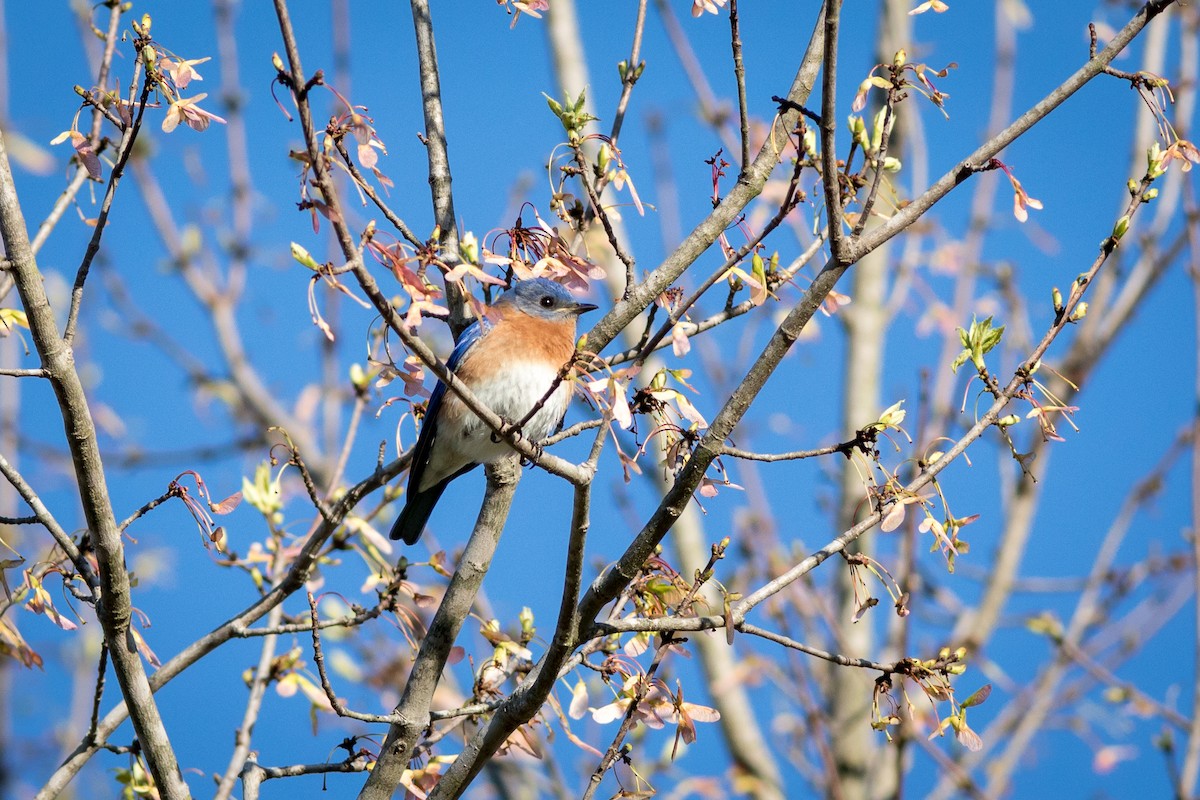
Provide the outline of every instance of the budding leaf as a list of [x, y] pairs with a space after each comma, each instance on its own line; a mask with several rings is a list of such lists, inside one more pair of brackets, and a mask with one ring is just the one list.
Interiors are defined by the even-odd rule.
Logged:
[[981, 322], [973, 319], [970, 330], [958, 329], [960, 341], [964, 348], [952, 364], [952, 370], [956, 372], [958, 368], [968, 359], [972, 360], [978, 371], [982, 372], [987, 369], [983, 357], [995, 347], [1001, 341], [1005, 328], [1004, 326], [995, 327], [991, 324], [993, 318], [989, 316]]

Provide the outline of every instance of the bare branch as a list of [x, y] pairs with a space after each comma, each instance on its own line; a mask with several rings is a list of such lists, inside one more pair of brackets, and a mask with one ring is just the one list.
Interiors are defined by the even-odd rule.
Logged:
[[32, 338], [56, 392], [68, 447], [72, 453], [80, 494], [99, 565], [99, 593], [97, 611], [107, 641], [115, 645], [111, 650], [113, 665], [123, 694], [132, 710], [133, 725], [160, 793], [170, 800], [189, 796], [137, 650], [127, 646], [131, 611], [129, 578], [126, 568], [121, 533], [114, 518], [89, 406], [77, 372], [69, 343], [58, 335], [57, 327], [27, 235], [24, 218], [16, 192], [2, 132], [0, 135], [0, 233], [13, 268], [12, 274], [28, 318]]
[[487, 465], [488, 484], [479, 516], [459, 563], [423, 640], [394, 714], [401, 721], [391, 724], [377, 762], [359, 796], [363, 800], [392, 797], [417, 743], [417, 737], [431, 723], [430, 703], [462, 623], [466, 618], [495, 552], [520, 474], [515, 457]]

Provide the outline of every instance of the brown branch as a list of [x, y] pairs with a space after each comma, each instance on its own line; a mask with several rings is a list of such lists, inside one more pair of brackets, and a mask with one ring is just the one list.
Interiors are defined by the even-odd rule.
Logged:
[[634, 695], [631, 699], [621, 725], [599, 763], [590, 777], [588, 784], [580, 800], [592, 800], [604, 776], [616, 761], [622, 751], [622, 743], [635, 724], [634, 718], [640, 704], [652, 689], [655, 675], [674, 641], [669, 636], [663, 636], [645, 675], [639, 678]]
[[840, 20], [841, 0], [826, 0], [824, 24], [825, 30], [822, 70], [822, 121], [819, 127], [821, 146], [821, 161], [822, 183], [826, 208], [826, 217], [832, 261], [835, 265], [848, 264], [857, 259], [849, 258], [843, 225], [842, 192], [837, 161], [836, 134], [839, 123], [836, 101], [837, 41]]
[[[101, 239], [105, 231], [117, 188], [129, 158], [133, 151], [153, 84], [149, 77], [142, 87], [140, 97], [137, 102], [137, 112], [132, 124], [124, 130], [115, 163], [110, 174], [104, 197], [96, 219], [92, 235], [76, 274], [65, 328], [62, 338], [69, 347], [73, 341], [81, 307], [84, 285], [89, 273], [91, 264], [99, 249]], [[142, 63], [140, 57], [135, 63], [135, 76], [133, 82], [136, 87], [140, 76]], [[132, 92], [129, 101], [134, 101]]]
[[282, 767], [261, 767], [253, 760], [248, 760], [240, 776], [243, 787], [243, 800], [259, 800], [261, 784], [265, 780], [312, 775], [335, 774], [351, 774], [367, 771], [372, 768], [373, 762], [365, 756], [354, 754], [345, 761], [333, 763], [301, 764]]
[[597, 190], [592, 184], [589, 174], [591, 166], [578, 140], [573, 140], [570, 145], [578, 168], [577, 176], [584, 189], [595, 217], [599, 219], [603, 227], [610, 246], [616, 256], [624, 266], [626, 278], [622, 297], [627, 300], [629, 291], [635, 280], [635, 260], [624, 249], [615, 230], [612, 222], [604, 208]]
[[846, 454], [845, 445], [839, 444], [816, 449], [796, 451], [774, 454], [752, 452], [729, 446], [723, 446], [720, 450], [720, 455], [741, 459], [762, 462], [771, 462], [799, 460], [838, 453]]
[[462, 556], [423, 639], [394, 715], [399, 721], [390, 726], [378, 759], [359, 796], [363, 800], [392, 797], [421, 734], [431, 723], [430, 703], [462, 623], [466, 619], [495, 552], [520, 474], [515, 458], [507, 458], [486, 466], [488, 479], [486, 492], [478, 518]]
[[[442, 259], [453, 266], [459, 260], [457, 221], [454, 210], [451, 172], [449, 162], [447, 140], [442, 108], [439, 69], [428, 0], [410, 0], [415, 34], [425, 126], [424, 142], [428, 155], [428, 171], [435, 221], [439, 229]], [[447, 304], [450, 310], [450, 328], [456, 340], [472, 321], [469, 317], [461, 285], [447, 281], [446, 288]]]
[[[229, 798], [250, 755], [252, 731], [260, 713], [263, 700], [272, 678], [272, 668], [275, 657], [277, 636], [268, 636], [263, 639], [258, 661], [250, 681], [249, 692], [241, 723], [235, 732], [234, 747], [228, 764], [218, 783], [213, 800], [225, 800]], [[282, 605], [278, 605], [268, 613], [268, 626], [278, 625], [282, 612]], [[281, 547], [276, 546], [272, 556], [272, 572], [279, 567]]]
[[134, 522], [144, 516], [152, 510], [168, 500], [174, 497], [180, 496], [181, 491], [177, 486], [173, 485], [165, 493], [147, 502], [124, 520], [118, 524], [118, 529], [123, 532]]
[[88, 585], [94, 598], [101, 583], [86, 556], [81, 552], [72, 538], [58, 522], [34, 490], [15, 467], [0, 452], [0, 473], [17, 492], [33, 512], [32, 520], [44, 526]]
[[111, 644], [113, 668], [132, 714], [133, 726], [160, 794], [169, 800], [186, 798], [189, 794], [149, 685], [139, 652], [128, 646], [131, 612], [130, 586], [120, 529], [114, 517], [90, 409], [69, 343], [60, 336], [27, 235], [27, 229], [15, 186], [2, 133], [0, 133], [0, 232], [28, 321], [31, 335], [44, 368], [49, 373], [64, 427], [64, 434], [72, 456], [80, 497], [96, 554], [99, 572], [97, 613], [107, 641]]
[[307, 597], [310, 610], [310, 626], [314, 657], [321, 686], [335, 713], [340, 716], [371, 723], [398, 724], [404, 720], [396, 715], [385, 715], [365, 714], [348, 709], [337, 696], [328, 677], [319, 632], [322, 626], [319, 620], [316, 600], [312, 592], [308, 592]]
[[617, 143], [633, 88], [640, 76], [644, 63], [640, 59], [640, 52], [645, 23], [647, 0], [639, 0], [630, 55], [625, 64], [625, 70], [622, 76], [622, 91], [613, 118], [613, 123], [609, 134], [609, 138], [615, 147]]
[[[247, 635], [251, 625], [303, 587], [322, 554], [325, 545], [343, 519], [367, 495], [381, 488], [407, 468], [409, 457], [405, 456], [379, 468], [372, 474], [348, 489], [333, 505], [331, 515], [336, 524], [321, 522], [305, 542], [284, 576], [262, 597], [233, 617], [190, 644], [160, 667], [150, 678], [150, 689], [156, 692], [187, 669], [230, 640]], [[106, 740], [129, 716], [127, 704], [121, 703], [108, 712], [98, 726], [94, 740], [82, 742], [63, 762], [36, 795], [36, 800], [47, 800], [56, 797], [97, 751], [104, 746]]]
[[422, 248], [426, 245], [391, 208], [385, 203], [374, 188], [363, 176], [354, 163], [342, 139], [337, 137], [335, 144], [351, 177], [357, 186], [376, 206], [402, 237], [415, 247]]
[[742, 51], [742, 42], [740, 32], [740, 24], [737, 0], [730, 0], [730, 19], [732, 55], [738, 103], [741, 156], [739, 167], [739, 176], [744, 175], [750, 160], [750, 140], [745, 78], [745, 70]]

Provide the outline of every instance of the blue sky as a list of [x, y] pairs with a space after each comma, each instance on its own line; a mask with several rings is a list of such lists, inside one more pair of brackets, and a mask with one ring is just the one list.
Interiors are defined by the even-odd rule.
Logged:
[[[1195, 347], [1191, 287], [1178, 264], [1161, 282], [1081, 396], [1080, 431], [1055, 447], [1023, 577], [1082, 575], [1127, 489], [1154, 465], [1193, 412]], [[510, 223], [517, 202], [529, 201], [547, 216], [546, 157], [563, 136], [541, 94], [557, 95], [541, 22], [525, 17], [512, 30], [500, 8], [479, 3], [434, 9], [457, 215], [477, 235]], [[1126, 83], [1096, 80], [1001, 156], [1045, 207], [1022, 227], [1012, 217], [1008, 187], [1001, 186], [983, 260], [1012, 265], [1037, 333], [1051, 320], [1050, 288], [1066, 285], [1090, 263], [1126, 196], [1130, 130], [1141, 103]], [[316, 379], [321, 338], [306, 311], [307, 275], [288, 257], [290, 240], [325, 254], [328, 240], [295, 211], [298, 170], [286, 151], [300, 147], [298, 124], [287, 120], [271, 98], [271, 53], [281, 49], [277, 24], [265, 4], [245, 4], [238, 17], [239, 68], [244, 80], [255, 199], [251, 279], [238, 315], [250, 357], [290, 407]], [[107, 455], [135, 445], [166, 456], [114, 475], [111, 487], [119, 518], [159, 493], [183, 469], [197, 468], [218, 497], [235, 491], [265, 453], [204, 463], [187, 452], [230, 441], [242, 430], [216, 402], [195, 403], [184, 374], [157, 349], [136, 341], [96, 275], [89, 285], [80, 353], [94, 404], [119, 416], [126, 432], [102, 439]], [[379, 167], [396, 182], [390, 202], [421, 236], [432, 228], [410, 14], [392, 3], [352, 2], [350, 99], [367, 107], [389, 152]], [[159, 558], [135, 601], [155, 622], [145, 635], [164, 658], [247, 604], [253, 595], [244, 578], [213, 567], [184, 508], [169, 505], [131, 528], [130, 558]], [[976, 147], [985, 133], [994, 65], [991, 4], [958, 2], [946, 13], [919, 16], [909, 58], [955, 69], [941, 81], [950, 118], [922, 107], [931, 181]], [[644, 200], [658, 205], [645, 118], [662, 117], [685, 230], [708, 210], [708, 159], [721, 143], [696, 117], [696, 102], [652, 10], [643, 47], [648, 69], [636, 92], [620, 144]], [[8, 4], [8, 128], [44, 145], [69, 126], [78, 104], [70, 86], [92, 82], [66, 4]], [[485, 590], [497, 616], [507, 622], [529, 604], [547, 631], [556, 611], [570, 495], [562, 483], [531, 471], [525, 477]], [[797, 345], [744, 430], [745, 443], [768, 451], [811, 447], [837, 439], [842, 345], [836, 323], [822, 318], [820, 338]], [[1138, 789], [1160, 797], [1169, 791], [1164, 769], [1150, 742], [1159, 722], [1127, 718], [1105, 708], [1094, 690], [1085, 703], [1112, 725], [1104, 740], [1137, 746], [1140, 756], [1104, 777], [1092, 773], [1089, 745], [1062, 729], [1045, 733], [1016, 780], [1015, 796], [1128, 796]], [[144, 221], [145, 210], [131, 176], [124, 182], [100, 258], [147, 314], [166, 323], [193, 358], [216, 363], [212, 330]], [[160, 699], [183, 765], [209, 773], [222, 770], [246, 694], [240, 675], [257, 658], [257, 643], [237, 641], [165, 689]], [[228, 233], [228, 165], [221, 128], [161, 134], [153, 111], [145, 138], [175, 218], [197, 222], [206, 247], [218, 250]], [[1123, 25], [1125, 11], [1086, 1], [1034, 8], [1034, 25], [1019, 35], [1014, 109], [1024, 111], [1085, 61], [1089, 20]], [[742, 17], [750, 110], [760, 119], [773, 113], [770, 95], [785, 93], [810, 29], [815, 2], [746, 3]], [[968, 602], [978, 594], [1003, 516], [995, 474], [1002, 452], [982, 442], [943, 479], [957, 509], [983, 515], [967, 532], [974, 549], [942, 583]], [[63, 436], [47, 386], [22, 382], [22, 468], [67, 525], [82, 525], [58, 458]], [[820, 507], [833, 491], [832, 465], [807, 463], [761, 473], [784, 534], [812, 549], [835, 535]], [[1186, 610], [1118, 670], [1159, 699], [1190, 709], [1194, 620]], [[306, 703], [271, 696], [255, 737], [262, 764], [322, 761], [339, 738], [362, 727], [323, 719], [319, 736], [309, 736]], [[597, 114], [607, 124], [620, 90], [614, 63], [628, 55], [633, 3], [584, 3], [580, 9]], [[1163, 494], [1135, 522], [1119, 563], [1184, 551], [1190, 518], [1188, 472], [1183, 462], [1168, 473]], [[215, 57], [200, 68], [211, 108], [222, 114], [212, 15], [199, 4], [144, 2], [133, 10], [153, 14], [155, 37], [183, 57]], [[914, 299], [889, 332], [883, 398], [915, 407], [921, 368], [934, 369], [940, 342], [914, 331], [922, 306]], [[1009, 606], [1010, 623], [988, 650], [992, 673], [1022, 683], [1045, 658], [1046, 642], [1021, 628], [1020, 617], [1049, 608], [1068, 615], [1073, 594], [1020, 596]], [[589, 552], [594, 569], [617, 556], [631, 535], [626, 514], [646, 515], [657, 501], [649, 486], [634, 486], [623, 512], [619, 468], [605, 460]], [[16, 729], [42, 735], [46, 719], [74, 713], [61, 670], [16, 675]], [[719, 97], [731, 93], [727, 24], [715, 17], [691, 20], [686, 2], [672, 3]], [[90, 232], [71, 210], [39, 259], [52, 297], [63, 298]], [[843, 34], [839, 100], [846, 115], [857, 83], [871, 66], [875, 11], [848, 14]], [[432, 532], [446, 549], [461, 545], [474, 517], [483, 477], [475, 474], [454, 484], [434, 517]], [[306, 69], [334, 75], [326, 4], [293, 4]], [[743, 364], [771, 332], [764, 320], [741, 320], [706, 345], [709, 357], [729, 365]], [[18, 174], [18, 188], [31, 224], [45, 214], [64, 184], [66, 145], [51, 150], [56, 166], [50, 175]], [[623, 212], [639, 265], [651, 269], [665, 254], [659, 214]], [[401, 405], [366, 420], [348, 474], [369, 473], [380, 441], [393, 436]], [[929, 215], [938, 237], [963, 237], [971, 187], [966, 185]], [[62, 745], [29, 738], [17, 796], [48, 774]], [[25, 614], [21, 630], [47, 656], [75, 653], [77, 639]], [[730, 533], [744, 496], [727, 491], [704, 505], [710, 539]], [[345, 304], [342, 364], [361, 359], [370, 318]], [[225, 523], [238, 549], [263, 535], [261, 519], [244, 505]], [[702, 739], [681, 762], [682, 771], [701, 770], [721, 753], [715, 730], [701, 731]], [[317, 796], [319, 779], [268, 784], [263, 797]], [[365, 573], [357, 564], [331, 575], [329, 587], [353, 596]], [[917, 646], [936, 646], [939, 625], [916, 614]], [[1143, 584], [1124, 605], [1170, 593], [1169, 579]], [[701, 379], [700, 411], [710, 416], [720, 407], [711, 382]], [[933, 781], [929, 761], [919, 757], [912, 795]], [[1001, 708], [1001, 693], [971, 715], [984, 724]], [[589, 762], [569, 747], [559, 751], [565, 772]], [[753, 695], [766, 717], [775, 702], [769, 682]], [[799, 247], [785, 232], [772, 244], [788, 259]], [[580, 724], [590, 742], [607, 742], [613, 731]], [[351, 792], [361, 779], [329, 779], [332, 790]], [[127, 81], [132, 58], [123, 52], [114, 71]], [[922, 569], [936, 574], [940, 557], [924, 554]], [[290, 518], [298, 533], [306, 521], [298, 502]], [[484, 653], [469, 624], [463, 643]], [[682, 365], [702, 369], [700, 346]], [[715, 252], [700, 260], [700, 273], [717, 266]], [[788, 418], [763, 426], [767, 408]], [[555, 450], [578, 459], [581, 443]], [[1122, 69], [1138, 68], [1136, 45]], [[969, 672], [969, 688], [992, 677]], [[194, 776], [192, 789], [202, 795], [209, 784]]]

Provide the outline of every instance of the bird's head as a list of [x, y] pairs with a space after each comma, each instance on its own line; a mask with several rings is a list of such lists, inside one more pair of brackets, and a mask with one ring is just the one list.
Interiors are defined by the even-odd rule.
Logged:
[[580, 302], [563, 286], [547, 278], [534, 278], [526, 280], [514, 282], [511, 288], [500, 297], [496, 304], [508, 304], [517, 310], [531, 316], [548, 320], [560, 320], [571, 319], [583, 313], [597, 309], [596, 305]]

